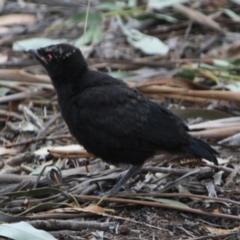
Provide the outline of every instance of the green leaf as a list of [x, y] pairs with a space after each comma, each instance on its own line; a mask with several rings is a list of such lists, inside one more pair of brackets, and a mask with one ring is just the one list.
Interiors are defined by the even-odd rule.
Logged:
[[233, 11], [229, 9], [223, 9], [224, 13], [233, 20], [237, 22], [239, 22], [240, 20], [240, 16]]
[[240, 0], [230, 0], [233, 2], [240, 5]]
[[9, 91], [9, 89], [4, 87], [1, 87], [0, 90], [0, 96], [5, 96]]
[[240, 59], [231, 59], [233, 60], [229, 60], [231, 64], [233, 64], [235, 66], [240, 66]]
[[159, 54], [164, 56], [165, 55], [168, 53], [169, 49], [168, 45], [164, 44], [161, 40], [157, 38], [152, 36], [146, 35], [135, 29], [129, 29], [125, 34], [127, 35], [127, 39], [130, 44], [136, 48], [147, 54], [152, 55]]
[[127, 4], [129, 8], [133, 8], [137, 7], [137, 2], [139, 1], [135, 0], [128, 0], [128, 4]]
[[89, 11], [87, 17], [87, 13], [78, 13], [71, 16], [66, 22], [66, 24], [69, 24], [83, 22], [83, 24], [86, 20], [87, 18], [87, 26], [94, 25], [101, 25], [103, 21], [103, 15], [100, 13], [92, 11]]
[[155, 199], [155, 201], [160, 202], [171, 205], [172, 206], [174, 206], [184, 208], [189, 208], [189, 206], [186, 206], [188, 205], [182, 203], [178, 201], [167, 199], [162, 198], [159, 198]]
[[177, 19], [173, 17], [168, 14], [153, 13], [152, 14], [153, 16], [158, 19], [162, 19], [169, 22], [173, 23], [178, 22], [178, 19]]
[[145, 197], [141, 196], [136, 196], [132, 197], [131, 195], [131, 198], [143, 199], [148, 200], [155, 202], [159, 202], [167, 204], [171, 206], [179, 207], [184, 208], [191, 208], [185, 204], [182, 203], [178, 201], [162, 198]]
[[127, 38], [128, 42], [133, 46], [138, 49], [139, 49], [146, 54], [153, 55], [158, 54], [162, 55], [166, 55], [168, 53], [169, 49], [168, 45], [164, 44], [161, 40], [157, 38], [152, 36], [146, 35], [135, 29], [129, 29], [125, 27], [120, 17], [117, 17], [118, 24]]
[[225, 60], [217, 59], [213, 59], [213, 63], [215, 67], [222, 68], [227, 68], [235, 66], [233, 65], [229, 62]]
[[199, 69], [198, 72], [198, 74], [203, 75], [201, 76], [207, 77], [207, 78], [212, 80], [217, 84], [221, 83], [220, 82], [217, 76], [211, 71], [204, 69]]
[[240, 92], [240, 82], [235, 82], [237, 83], [225, 85], [226, 88], [233, 92]]
[[102, 28], [96, 28], [91, 30], [93, 31], [92, 38], [92, 43], [95, 44], [99, 43], [101, 40], [103, 35], [103, 31]]
[[123, 9], [123, 6], [120, 5], [115, 3], [107, 2], [102, 2], [104, 3], [100, 3], [96, 8], [103, 11], [105, 10], [108, 11], [119, 11]]
[[100, 13], [92, 11], [91, 10], [88, 14], [88, 17], [86, 14], [88, 13], [79, 13], [75, 14], [69, 19], [68, 19], [66, 23], [70, 24], [73, 23], [83, 22], [87, 21], [87, 28], [86, 32], [75, 41], [74, 45], [78, 47], [79, 46], [90, 44], [95, 44], [101, 41], [103, 33], [103, 15]]
[[186, 68], [183, 67], [175, 76], [175, 77], [186, 78], [184, 79], [194, 80], [196, 74], [196, 70], [192, 69]]
[[90, 43], [91, 43], [92, 38], [92, 34], [93, 34], [92, 30], [87, 30], [83, 35], [76, 40], [74, 44], [76, 47], [89, 44]]
[[[19, 84], [20, 83], [16, 81], [12, 81], [1, 79], [0, 81], [5, 84], [11, 86], [18, 86]], [[0, 87], [0, 96], [5, 96], [10, 90], [7, 86], [5, 87]]]
[[36, 229], [26, 222], [18, 222], [20, 223], [4, 224], [0, 225], [0, 234], [1, 236], [16, 240], [47, 240], [57, 240], [53, 236], [46, 232], [45, 231]]
[[55, 164], [54, 166], [47, 166], [41, 165], [37, 167], [37, 168], [32, 171], [30, 175], [39, 175], [42, 171], [44, 169], [43, 175], [46, 175], [47, 173], [48, 172], [52, 170], [53, 169], [55, 169], [57, 172], [59, 167], [59, 169], [63, 169], [62, 168], [64, 164], [64, 160], [60, 159], [58, 159], [58, 160]]
[[175, 4], [180, 3], [188, 2], [188, 0], [149, 0], [148, 3], [148, 7], [151, 8], [158, 9], [162, 9], [168, 7], [169, 7]]
[[95, 44], [101, 41], [103, 33], [102, 28], [98, 27], [97, 28], [92, 26], [79, 38], [75, 41], [74, 45], [78, 47], [79, 46], [90, 44]]
[[13, 45], [12, 49], [15, 51], [24, 51], [28, 50], [32, 48], [36, 49], [37, 48], [45, 47], [49, 45], [63, 43], [69, 41], [66, 39], [58, 39], [40, 38], [29, 38], [31, 39], [27, 39], [14, 42]]
[[201, 64], [196, 63], [191, 65], [194, 69], [199, 69], [200, 68], [210, 70], [214, 70], [217, 68], [213, 66], [205, 63], [199, 63]]

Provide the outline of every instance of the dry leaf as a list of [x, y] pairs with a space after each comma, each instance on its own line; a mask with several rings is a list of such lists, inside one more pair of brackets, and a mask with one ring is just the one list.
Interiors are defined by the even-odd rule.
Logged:
[[4, 27], [0, 27], [0, 34], [4, 34], [3, 35], [7, 33], [8, 33], [9, 29], [10, 28]]
[[210, 233], [218, 235], [225, 234], [227, 234], [239, 231], [240, 229], [240, 227], [237, 227], [233, 229], [228, 229], [230, 230], [226, 229], [216, 228], [210, 227], [205, 225], [205, 227]]
[[208, 26], [208, 27], [218, 31], [222, 33], [224, 33], [224, 31], [222, 27], [219, 24], [209, 17], [198, 11], [192, 9], [180, 4], [175, 4], [174, 7], [175, 10], [185, 15], [189, 18], [196, 22], [197, 22], [201, 25], [203, 25]]
[[5, 54], [0, 54], [0, 64], [4, 64], [3, 63], [7, 62], [8, 58], [9, 57]]
[[89, 206], [83, 209], [84, 211], [93, 212], [91, 213], [96, 213], [100, 214], [105, 213], [104, 209], [102, 207], [94, 205], [90, 205], [92, 206]]
[[8, 155], [13, 155], [18, 153], [18, 150], [13, 148], [10, 148], [0, 147], [0, 156], [10, 154]]
[[8, 14], [10, 15], [6, 15], [0, 16], [0, 26], [12, 25], [17, 24], [32, 24], [36, 22], [37, 20], [37, 18], [35, 16], [27, 14]]
[[236, 41], [230, 45], [226, 51], [224, 57], [227, 58], [235, 58], [235, 59], [240, 57], [240, 41]]

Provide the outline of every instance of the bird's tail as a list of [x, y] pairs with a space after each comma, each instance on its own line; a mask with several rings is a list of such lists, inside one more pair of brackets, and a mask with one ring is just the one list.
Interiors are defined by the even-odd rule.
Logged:
[[218, 161], [216, 157], [217, 154], [218, 156], [218, 152], [216, 151], [206, 143], [203, 141], [199, 139], [192, 137], [191, 140], [191, 144], [187, 146], [182, 147], [182, 149], [183, 151], [192, 155], [198, 159], [204, 158], [212, 162], [216, 165], [218, 165]]

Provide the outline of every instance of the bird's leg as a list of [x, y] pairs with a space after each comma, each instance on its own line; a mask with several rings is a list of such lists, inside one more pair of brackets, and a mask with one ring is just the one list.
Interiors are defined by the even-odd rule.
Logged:
[[105, 196], [106, 195], [112, 195], [116, 194], [123, 185], [138, 171], [141, 167], [141, 165], [132, 165], [127, 172], [113, 188], [109, 191], [105, 193], [101, 194], [101, 195]]

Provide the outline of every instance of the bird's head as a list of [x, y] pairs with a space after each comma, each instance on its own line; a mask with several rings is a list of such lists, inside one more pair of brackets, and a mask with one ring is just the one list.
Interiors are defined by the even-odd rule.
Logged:
[[67, 80], [69, 78], [76, 72], [80, 72], [87, 68], [87, 64], [79, 49], [71, 45], [63, 43], [64, 44], [51, 45], [43, 48], [35, 49], [30, 49], [28, 52], [35, 56], [35, 57], [42, 65], [46, 70], [50, 76], [53, 81]]

